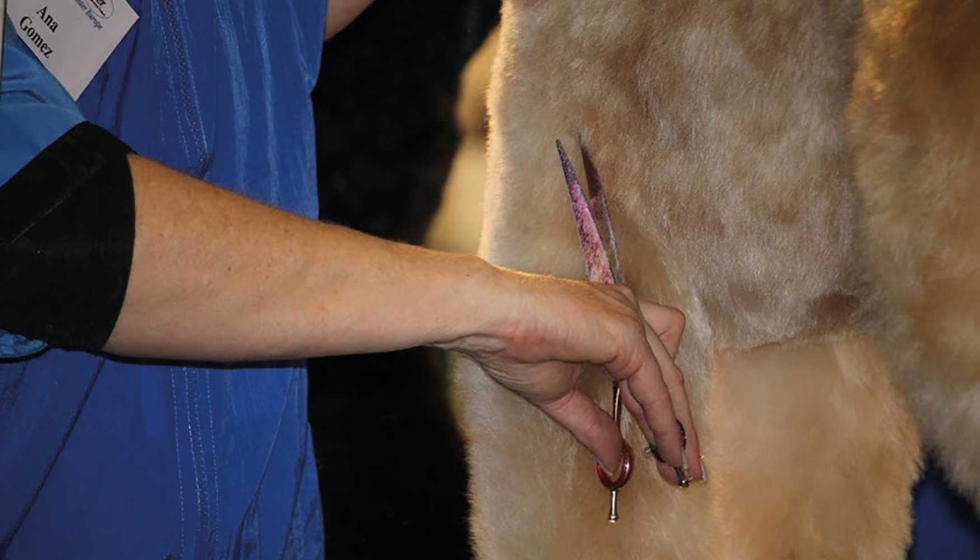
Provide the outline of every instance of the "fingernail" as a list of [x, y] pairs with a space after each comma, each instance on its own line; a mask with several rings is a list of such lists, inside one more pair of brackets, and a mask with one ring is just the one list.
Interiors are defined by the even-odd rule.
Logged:
[[621, 471], [623, 467], [623, 463], [624, 459], [622, 457], [619, 463], [614, 470], [609, 470], [602, 462], [597, 460], [597, 462], [609, 478], [614, 480], [619, 477]]
[[655, 445], [651, 444], [646, 448], [644, 449], [644, 453], [651, 456], [657, 460], [657, 461], [663, 463], [667, 463], [659, 453]]
[[700, 462], [702, 475], [701, 480], [703, 482], [707, 482], [708, 478], [706, 466], [705, 465], [704, 456], [701, 456], [699, 459]]

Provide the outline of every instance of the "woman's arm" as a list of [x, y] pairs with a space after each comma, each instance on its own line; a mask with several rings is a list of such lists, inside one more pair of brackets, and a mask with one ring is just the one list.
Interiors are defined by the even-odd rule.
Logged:
[[466, 352], [480, 362], [491, 376], [544, 410], [594, 452], [611, 471], [616, 469], [621, 439], [610, 418], [575, 387], [583, 361], [603, 365], [623, 384], [643, 429], [658, 445], [669, 464], [681, 465], [682, 452], [677, 417], [685, 421], [692, 477], [700, 478], [696, 438], [680, 376], [671, 358], [683, 327], [683, 316], [674, 310], [639, 302], [625, 289], [524, 274], [496, 268], [474, 257], [457, 256], [373, 238], [347, 229], [294, 216], [205, 183], [138, 156], [130, 156], [136, 211], [136, 234], [129, 283], [119, 317], [104, 350], [124, 356], [225, 361], [261, 360], [389, 350], [431, 344]]
[[373, 0], [328, 0], [327, 5], [326, 23], [324, 33], [324, 40], [328, 40], [348, 25], [366, 9], [371, 4]]
[[474, 258], [446, 255], [378, 239], [349, 230], [298, 217], [213, 186], [138, 156], [130, 156], [136, 211], [136, 232], [130, 281], [118, 321], [105, 350], [130, 356], [227, 361], [288, 358], [388, 350], [461, 337], [479, 319], [478, 306], [466, 289], [495, 275], [491, 267]]

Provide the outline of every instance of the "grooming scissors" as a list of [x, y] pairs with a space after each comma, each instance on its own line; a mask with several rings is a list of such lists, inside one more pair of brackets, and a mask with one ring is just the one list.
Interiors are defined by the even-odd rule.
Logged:
[[[606, 198], [596, 169], [586, 148], [582, 145], [581, 150], [588, 187], [588, 200], [586, 197], [560, 141], [555, 141], [564, 174], [583, 254], [585, 258], [588, 278], [592, 283], [623, 284], [623, 279]], [[623, 438], [622, 467], [619, 477], [613, 480], [597, 462], [596, 469], [599, 480], [612, 493], [608, 521], [614, 524], [618, 519], [618, 492], [628, 481], [632, 473], [633, 451]], [[622, 406], [621, 390], [617, 381], [613, 381], [612, 416], [617, 428], [621, 426]]]

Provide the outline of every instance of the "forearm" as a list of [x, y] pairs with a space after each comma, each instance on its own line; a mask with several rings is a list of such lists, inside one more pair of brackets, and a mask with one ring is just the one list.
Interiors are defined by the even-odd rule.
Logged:
[[449, 255], [377, 239], [342, 228], [308, 220], [279, 211], [165, 168], [151, 161], [131, 156], [136, 208], [136, 234], [131, 275], [122, 310], [105, 351], [127, 356], [236, 361], [272, 359], [386, 350], [455, 339], [481, 330], [486, 309], [492, 308], [485, 300], [498, 274], [492, 267], [474, 258]]
[[371, 4], [373, 0], [329, 0], [327, 4], [327, 11], [324, 35], [324, 40], [329, 39], [348, 25], [355, 19]]

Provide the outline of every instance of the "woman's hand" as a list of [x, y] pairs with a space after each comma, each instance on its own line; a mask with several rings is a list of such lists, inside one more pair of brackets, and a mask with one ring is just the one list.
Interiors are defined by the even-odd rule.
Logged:
[[[585, 362], [603, 366], [620, 384], [624, 402], [650, 443], [655, 444], [666, 464], [657, 465], [663, 477], [677, 486], [679, 482], [674, 467], [685, 467], [693, 479], [703, 479], [697, 433], [692, 420], [681, 373], [673, 361], [685, 324], [681, 311], [637, 299], [628, 288], [579, 282], [503, 271], [499, 289], [493, 292], [490, 332], [466, 337], [444, 346], [463, 352], [474, 358], [494, 380], [528, 400], [564, 427], [595, 455], [606, 471], [615, 474], [620, 467], [622, 438], [611, 417], [576, 387]], [[684, 427], [687, 442], [683, 444], [680, 424]]]

